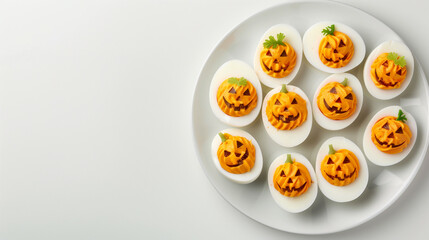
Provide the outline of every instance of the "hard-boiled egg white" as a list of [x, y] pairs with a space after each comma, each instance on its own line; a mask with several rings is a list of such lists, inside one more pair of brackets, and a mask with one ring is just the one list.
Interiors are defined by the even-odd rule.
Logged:
[[[361, 84], [359, 80], [354, 75], [347, 73], [339, 73], [331, 75], [322, 81], [318, 87], [314, 95], [312, 105], [313, 103], [313, 107], [314, 117], [317, 123], [322, 127], [328, 130], [337, 130], [344, 129], [355, 121], [359, 114], [362, 107], [363, 101], [363, 92]], [[322, 113], [318, 107], [317, 102], [317, 98], [319, 94], [321, 89], [327, 84], [331, 82], [343, 82], [345, 78], [347, 78], [348, 86], [350, 86], [355, 94], [357, 99], [356, 109], [354, 113], [348, 118], [343, 120], [334, 120], [327, 117]]]
[[[302, 59], [302, 41], [300, 33], [293, 27], [289, 25], [285, 24], [279, 24], [273, 26], [266, 31], [261, 38], [258, 44], [255, 55], [254, 60], [254, 68], [261, 82], [265, 85], [272, 88], [279, 86], [282, 84], [287, 84], [293, 80], [297, 74], [300, 68]], [[284, 41], [291, 45], [294, 50], [296, 54], [296, 64], [293, 70], [286, 76], [282, 78], [276, 78], [272, 77], [263, 71], [260, 61], [260, 54], [264, 48], [263, 44], [265, 40], [272, 36], [276, 38], [278, 33], [284, 33], [285, 37]]]
[[[403, 107], [397, 106], [390, 106], [379, 110], [369, 122], [365, 130], [363, 138], [363, 148], [366, 155], [371, 162], [377, 165], [382, 166], [389, 166], [398, 163], [404, 159], [411, 151], [416, 141], [417, 137], [417, 124], [414, 118], [410, 113], [405, 111]], [[402, 110], [405, 115], [407, 119], [406, 123], [410, 129], [412, 134], [410, 142], [406, 148], [400, 153], [392, 154], [385, 153], [379, 150], [371, 140], [372, 128], [377, 121], [383, 118], [388, 116], [392, 116], [397, 117], [399, 110]]]
[[268, 173], [268, 184], [270, 192], [275, 202], [283, 209], [287, 211], [292, 213], [296, 213], [301, 212], [309, 208], [314, 202], [317, 196], [317, 192], [318, 181], [315, 173], [313, 167], [306, 157], [298, 153], [290, 153], [293, 160], [302, 164], [307, 168], [310, 174], [312, 182], [311, 186], [307, 190], [306, 192], [299, 196], [295, 197], [289, 197], [282, 195], [279, 191], [275, 189], [273, 180], [274, 174], [277, 168], [285, 163], [288, 153], [279, 156], [272, 162], [269, 168]]
[[228, 179], [234, 182], [242, 184], [247, 184], [252, 182], [258, 178], [262, 170], [263, 166], [263, 159], [261, 149], [255, 138], [251, 135], [245, 131], [240, 129], [230, 128], [232, 129], [227, 129], [220, 131], [223, 133], [228, 133], [233, 136], [239, 136], [243, 137], [247, 139], [252, 143], [255, 148], [255, 162], [253, 168], [248, 172], [241, 174], [234, 174], [227, 171], [223, 169], [219, 162], [219, 160], [217, 156], [217, 152], [220, 145], [222, 141], [218, 133], [214, 138], [211, 145], [211, 153], [214, 164], [218, 171], [224, 176]]
[[[261, 85], [257, 76], [253, 69], [246, 63], [242, 61], [238, 60], [230, 60], [219, 67], [219, 68], [215, 73], [213, 77], [210, 85], [209, 94], [209, 100], [211, 108], [215, 116], [222, 122], [231, 126], [236, 127], [242, 127], [247, 125], [254, 121], [258, 115], [261, 107], [263, 98]], [[222, 82], [232, 77], [239, 78], [244, 77], [248, 81], [255, 87], [257, 95], [257, 104], [255, 108], [248, 114], [243, 116], [237, 117], [230, 116], [224, 113], [219, 106], [217, 102], [217, 91]]]
[[[357, 145], [350, 140], [346, 138], [342, 137], [333, 137], [326, 140], [321, 146], [317, 154], [315, 169], [316, 174], [318, 181], [319, 187], [321, 191], [325, 196], [333, 201], [338, 202], [348, 202], [353, 200], [359, 197], [363, 193], [366, 188], [368, 181], [369, 177], [368, 166], [364, 155]], [[346, 149], [354, 153], [359, 161], [360, 169], [358, 173], [358, 177], [351, 183], [347, 185], [343, 186], [337, 186], [333, 185], [326, 180], [323, 176], [321, 170], [321, 164], [326, 155], [328, 155], [329, 151], [329, 145], [332, 144], [335, 150]]]
[[294, 92], [301, 96], [306, 102], [307, 112], [308, 112], [306, 121], [300, 126], [294, 129], [290, 130], [279, 130], [270, 123], [266, 114], [267, 103], [272, 96], [277, 93], [281, 91], [281, 86], [274, 88], [266, 94], [263, 102], [262, 109], [262, 118], [265, 129], [270, 137], [277, 143], [282, 146], [287, 147], [293, 147], [298, 145], [302, 143], [308, 136], [311, 130], [313, 116], [311, 108], [311, 103], [309, 99], [305, 93], [299, 88], [291, 85], [286, 86], [288, 92]]
[[[304, 54], [307, 60], [316, 68], [322, 71], [330, 73], [339, 73], [346, 72], [354, 68], [360, 64], [363, 60], [365, 56], [365, 44], [361, 36], [355, 30], [348, 26], [344, 24], [336, 22], [328, 21], [324, 21], [315, 24], [308, 29], [305, 33], [303, 37], [303, 48]], [[350, 61], [346, 66], [338, 68], [332, 68], [327, 66], [323, 64], [319, 57], [319, 45], [324, 36], [321, 31], [330, 25], [335, 24], [335, 31], [343, 32], [350, 38], [353, 43], [354, 47], [354, 54]]]
[[[373, 96], [379, 99], [384, 100], [391, 99], [401, 94], [408, 86], [412, 79], [414, 68], [414, 61], [413, 56], [410, 50], [404, 43], [397, 41], [387, 41], [382, 43], [373, 50], [367, 58], [364, 66], [363, 75], [365, 85], [369, 93]], [[371, 66], [380, 54], [391, 52], [397, 53], [399, 56], [403, 56], [406, 62], [407, 73], [405, 78], [402, 82], [399, 88], [391, 89], [381, 89], [377, 87], [374, 83], [371, 78]]]

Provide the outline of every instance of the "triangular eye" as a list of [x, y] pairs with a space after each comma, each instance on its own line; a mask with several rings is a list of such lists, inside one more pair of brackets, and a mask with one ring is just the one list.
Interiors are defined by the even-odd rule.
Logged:
[[231, 153], [231, 152], [225, 150], [224, 153], [224, 157], [228, 157]]
[[235, 94], [236, 92], [235, 88], [233, 86], [229, 91], [229, 93]]
[[339, 44], [339, 47], [343, 47], [346, 46], [344, 42], [343, 41], [342, 39]]
[[382, 64], [384, 67], [388, 67], [388, 61], [386, 61]]
[[335, 87], [333, 87], [332, 89], [331, 87], [330, 93], [336, 94], [337, 92]]
[[286, 57], [287, 55], [284, 49], [282, 53], [280, 56], [282, 57]]
[[271, 52], [269, 51], [267, 51], [266, 55], [268, 56], [272, 56]]
[[287, 183], [293, 183], [292, 179], [290, 178], [289, 178]]
[[277, 99], [275, 103], [275, 105], [281, 105], [281, 102]]
[[245, 89], [247, 90], [242, 94], [248, 96], [250, 95], [249, 89]]
[[343, 162], [344, 163], [350, 163], [350, 161], [346, 156]]
[[353, 100], [353, 96], [350, 92], [345, 98], [345, 99], [352, 100]]
[[237, 148], [239, 148], [244, 144], [239, 141], [235, 142], [237, 143]]
[[334, 164], [334, 163], [330, 157], [327, 162], [327, 164]]
[[331, 48], [331, 46], [329, 42], [328, 42], [325, 47], [326, 48]]
[[283, 170], [282, 171], [280, 175], [281, 177], [285, 177], [286, 176]]
[[291, 103], [292, 104], [297, 104], [297, 102], [295, 98], [294, 98]]
[[387, 130], [390, 130], [389, 124], [387, 123], [386, 123], [381, 127]]
[[401, 126], [400, 129], [399, 127], [395, 133], [398, 133], [403, 134], [403, 130]]
[[298, 169], [295, 175], [296, 176], [300, 176], [301, 174], [299, 169]]
[[390, 133], [388, 137], [389, 138], [394, 138], [394, 134], [392, 133]]
[[397, 75], [401, 75], [402, 73], [400, 68], [396, 73]]

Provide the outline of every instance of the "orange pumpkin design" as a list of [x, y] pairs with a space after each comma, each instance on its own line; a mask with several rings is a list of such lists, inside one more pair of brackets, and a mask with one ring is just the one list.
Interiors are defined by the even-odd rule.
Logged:
[[371, 140], [379, 150], [385, 153], [392, 154], [398, 153], [403, 151], [411, 141], [412, 134], [409, 126], [405, 123], [406, 119], [405, 115], [400, 111], [397, 118], [392, 116], [388, 116], [383, 118], [376, 122], [372, 128]]
[[292, 46], [285, 41], [283, 41], [285, 37], [281, 32], [277, 36], [277, 40], [271, 35], [264, 43], [264, 48], [260, 54], [260, 63], [263, 70], [266, 73], [270, 76], [276, 78], [281, 78], [285, 77], [291, 73], [294, 68], [296, 64], [296, 55], [295, 51]]
[[294, 92], [288, 92], [284, 83], [280, 92], [275, 94], [268, 100], [266, 110], [266, 114], [269, 122], [275, 127], [280, 130], [291, 130], [296, 128], [302, 125], [306, 121], [308, 112], [305, 100], [301, 96]]
[[354, 153], [346, 149], [342, 149], [335, 151], [332, 145], [329, 145], [329, 154], [325, 156], [321, 164], [321, 171], [324, 178], [327, 181], [331, 184], [337, 186], [345, 186], [355, 181], [359, 174], [360, 165], [358, 159]]
[[287, 159], [284, 164], [276, 168], [273, 178], [274, 188], [283, 195], [289, 197], [296, 197], [301, 195], [308, 190], [312, 183], [311, 177], [309, 172], [307, 168], [302, 164], [298, 162], [292, 160], [290, 154], [288, 154]]
[[399, 56], [393, 53], [383, 53], [372, 63], [371, 68], [371, 78], [374, 83], [378, 88], [383, 89], [392, 89], [399, 88], [406, 77], [407, 71], [406, 67], [405, 62], [400, 60]]
[[217, 152], [217, 156], [220, 164], [223, 169], [231, 173], [236, 174], [240, 174], [248, 172], [252, 169], [255, 163], [255, 148], [253, 144], [247, 138], [239, 136], [233, 136], [227, 133], [219, 133], [219, 135], [222, 140]]
[[256, 90], [254, 86], [250, 82], [243, 78], [238, 79], [238, 78], [233, 77], [224, 81], [219, 87], [217, 93], [217, 102], [221, 110], [226, 114], [233, 117], [240, 117], [248, 114], [256, 107], [258, 99]]
[[347, 85], [347, 78], [342, 82], [331, 82], [327, 84], [321, 89], [317, 98], [317, 103], [318, 107], [322, 114], [331, 119], [336, 120], [343, 120], [348, 118], [356, 111], [357, 100], [352, 88]]
[[344, 33], [335, 30], [335, 26], [331, 25], [321, 32], [324, 33], [325, 36], [321, 41], [319, 45], [319, 57], [323, 64], [329, 67], [334, 68], [338, 68], [346, 66], [352, 58], [354, 54], [354, 46], [352, 40]]

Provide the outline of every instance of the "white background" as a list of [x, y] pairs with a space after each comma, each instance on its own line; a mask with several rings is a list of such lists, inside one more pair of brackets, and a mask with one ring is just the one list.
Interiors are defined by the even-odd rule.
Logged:
[[[429, 213], [429, 164], [427, 156], [416, 177], [404, 194], [387, 210], [369, 222], [350, 230], [330, 235], [314, 236], [296, 235], [275, 230], [253, 221], [235, 209], [218, 194], [202, 171], [193, 148], [191, 121], [192, 97], [199, 73], [211, 51], [227, 32], [254, 13], [285, 1], [200, 1], [196, 0], [180, 1], [67, 1], [41, 0], [37, 1], [0, 1], [0, 240], [117, 239], [402, 239], [414, 236], [419, 240], [429, 235], [427, 220]], [[381, 20], [402, 37], [421, 64], [427, 77], [429, 62], [427, 1], [412, 0], [402, 1], [383, 0], [379, 1], [348, 0], [343, 2], [361, 9]]]

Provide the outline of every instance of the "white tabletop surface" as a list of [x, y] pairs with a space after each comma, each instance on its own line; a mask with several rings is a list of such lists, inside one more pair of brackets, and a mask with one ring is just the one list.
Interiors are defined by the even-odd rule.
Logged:
[[[419, 240], [429, 235], [427, 220], [429, 213], [429, 161], [427, 156], [414, 180], [402, 196], [388, 209], [370, 221], [350, 230], [329, 235], [315, 236], [298, 235], [275, 230], [250, 219], [238, 211], [222, 198], [212, 186], [202, 170], [193, 147], [191, 120], [192, 95], [200, 72], [211, 51], [227, 32], [254, 13], [286, 1], [227, 1], [170, 0], [154, 1], [63, 1], [46, 0], [42, 1], [0, 1], [0, 240], [117, 239], [403, 239], [412, 236]], [[427, 77], [429, 64], [428, 1], [415, 0], [399, 1], [384, 0], [377, 1], [348, 0], [343, 2], [360, 9], [380, 19], [402, 37], [420, 63]]]

